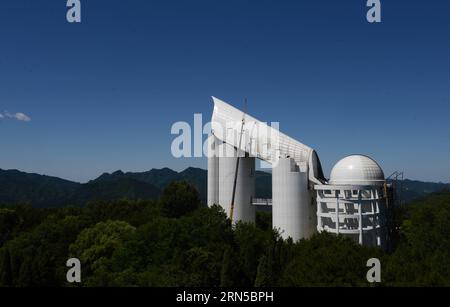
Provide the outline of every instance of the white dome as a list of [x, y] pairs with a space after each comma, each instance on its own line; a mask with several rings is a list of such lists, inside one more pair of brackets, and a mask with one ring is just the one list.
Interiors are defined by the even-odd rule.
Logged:
[[361, 155], [351, 155], [339, 161], [332, 169], [330, 177], [330, 184], [339, 185], [375, 185], [382, 184], [385, 180], [383, 171], [379, 165], [374, 160], [367, 156]]

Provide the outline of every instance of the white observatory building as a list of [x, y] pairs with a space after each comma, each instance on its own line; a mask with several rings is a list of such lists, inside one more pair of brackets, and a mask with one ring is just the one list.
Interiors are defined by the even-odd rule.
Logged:
[[387, 239], [386, 222], [386, 185], [383, 171], [377, 163], [367, 156], [353, 155], [345, 158], [338, 162], [333, 169], [329, 181], [325, 179], [318, 155], [315, 150], [286, 135], [213, 96], [214, 108], [211, 123], [211, 133], [208, 144], [208, 207], [217, 204], [223, 207], [228, 216], [235, 223], [239, 221], [255, 222], [255, 204], [262, 201], [255, 198], [255, 159], [260, 159], [272, 165], [272, 200], [266, 200], [267, 204], [272, 204], [273, 228], [278, 230], [283, 238], [291, 238], [295, 241], [312, 236], [316, 232], [324, 231], [349, 236], [361, 244], [384, 247]]
[[350, 236], [362, 245], [386, 247], [387, 234], [386, 209], [386, 187], [384, 174], [381, 168], [375, 161], [368, 157], [363, 155], [351, 155], [339, 161], [332, 169], [329, 184], [314, 186], [317, 193], [317, 227], [318, 231], [325, 231]]

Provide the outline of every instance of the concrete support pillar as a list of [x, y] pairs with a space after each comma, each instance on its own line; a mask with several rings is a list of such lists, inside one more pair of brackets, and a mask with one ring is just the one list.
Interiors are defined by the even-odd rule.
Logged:
[[[239, 165], [236, 188], [234, 205], [233, 222], [235, 223], [239, 221], [250, 222], [255, 222], [255, 209], [251, 202], [255, 196], [255, 158], [247, 157], [241, 154]], [[224, 209], [228, 216], [230, 218], [230, 213], [235, 175], [237, 158], [237, 150], [226, 144], [222, 144], [218, 147], [221, 156], [219, 159], [219, 203]], [[232, 152], [234, 157], [229, 157]], [[228, 153], [225, 157], [224, 153]]]
[[272, 175], [272, 183], [273, 205], [272, 211], [273, 217], [273, 228], [279, 230], [283, 238], [291, 238], [295, 241], [305, 238], [309, 238], [316, 230], [317, 225], [316, 212], [316, 206], [311, 193], [308, 189], [308, 169], [307, 164], [297, 165], [293, 158], [280, 158], [277, 164], [273, 166]]
[[210, 134], [208, 141], [208, 179], [207, 188], [208, 186], [207, 202], [208, 208], [215, 204], [219, 204], [219, 159], [217, 155], [216, 149], [219, 144], [218, 139], [214, 135]]

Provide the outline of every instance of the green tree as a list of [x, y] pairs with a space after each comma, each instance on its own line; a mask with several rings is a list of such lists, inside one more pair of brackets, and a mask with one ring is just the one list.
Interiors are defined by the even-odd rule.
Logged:
[[8, 240], [12, 237], [14, 229], [18, 226], [20, 222], [20, 218], [17, 213], [13, 210], [5, 208], [0, 208], [0, 247]]
[[102, 201], [90, 202], [83, 210], [83, 215], [93, 224], [100, 222], [105, 222], [109, 220], [117, 220], [124, 221], [135, 227], [145, 224], [160, 216], [159, 207], [155, 201], [145, 201], [121, 200], [108, 202]]
[[239, 222], [236, 224], [234, 232], [235, 242], [238, 246], [239, 254], [238, 258], [239, 262], [239, 267], [241, 271], [240, 282], [239, 286], [247, 286], [249, 287], [254, 286], [258, 265], [258, 261], [267, 249], [267, 245], [270, 240], [271, 232], [265, 232], [259, 229], [253, 224]]
[[293, 255], [290, 262], [285, 266], [281, 282], [282, 286], [296, 287], [315, 286], [368, 286], [366, 275], [368, 270], [366, 266], [368, 258], [378, 258], [384, 263], [383, 252], [377, 248], [369, 248], [361, 246], [352, 240], [348, 238], [327, 233], [315, 234], [310, 240], [302, 240], [295, 245]]
[[233, 276], [234, 278], [233, 270], [235, 269], [232, 264], [232, 252], [230, 247], [227, 247], [224, 252], [223, 255], [220, 280], [220, 287], [229, 287], [233, 286]]
[[387, 264], [385, 277], [387, 285], [394, 286], [450, 286], [450, 191], [444, 191], [433, 194], [427, 198], [410, 204], [405, 215], [406, 217], [400, 229], [400, 242], [398, 247], [388, 260]]
[[127, 223], [122, 221], [109, 221], [105, 222], [101, 222], [90, 228], [83, 230], [78, 236], [75, 242], [70, 245], [70, 253], [75, 257], [79, 258], [83, 266], [84, 271], [88, 276], [97, 270], [100, 272], [103, 267], [108, 265], [108, 262], [114, 252], [123, 245], [126, 241], [130, 239], [135, 232], [135, 228]]
[[272, 226], [272, 214], [267, 212], [259, 211], [256, 212], [255, 222], [256, 226], [262, 230], [264, 231], [268, 231], [271, 230]]
[[[2, 249], [8, 250], [10, 261], [10, 266], [12, 274], [11, 283], [14, 286], [24, 287], [29, 286], [59, 286], [64, 284], [66, 268], [65, 264], [68, 258], [68, 250], [69, 244], [75, 240], [76, 236], [85, 225], [82, 222], [79, 217], [73, 217], [69, 216], [62, 218], [52, 215], [31, 231], [22, 233], [13, 239], [7, 242]], [[0, 263], [5, 263], [4, 258]]]
[[280, 271], [280, 261], [279, 246], [285, 242], [279, 238], [277, 233], [273, 233], [273, 238], [268, 242], [267, 247], [267, 254], [262, 256], [259, 260], [258, 264], [257, 273], [255, 281], [255, 287], [264, 287], [273, 286], [277, 275]]
[[183, 274], [183, 286], [190, 287], [205, 287], [213, 285], [217, 285], [217, 279], [219, 268], [215, 260], [214, 261], [215, 255], [206, 248], [198, 247], [194, 247], [183, 253], [181, 264], [181, 268], [185, 274]]
[[257, 269], [257, 273], [255, 283], [255, 287], [265, 287], [269, 285], [269, 274], [268, 261], [267, 257], [264, 255], [259, 259], [259, 264]]
[[199, 194], [196, 188], [191, 184], [185, 181], [178, 182], [174, 182], [164, 189], [163, 193], [160, 199], [161, 209], [162, 215], [171, 218], [177, 218], [187, 214], [196, 210], [200, 207], [200, 201]]

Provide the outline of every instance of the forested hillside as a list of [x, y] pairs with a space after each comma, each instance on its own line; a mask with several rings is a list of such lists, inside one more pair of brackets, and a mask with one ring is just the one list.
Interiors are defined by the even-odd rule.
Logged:
[[[58, 178], [21, 172], [16, 170], [5, 171], [0, 169], [0, 204], [29, 204], [35, 207], [46, 207], [83, 206], [92, 201], [110, 201], [123, 199], [136, 200], [156, 200], [170, 183], [183, 180], [191, 183], [198, 189], [200, 198], [205, 204], [207, 196], [207, 171], [199, 168], [189, 168], [181, 172], [177, 172], [167, 168], [155, 169], [144, 172], [127, 172], [117, 171], [113, 173], [104, 173], [96, 179], [84, 184], [69, 181]], [[450, 188], [450, 184], [404, 180], [398, 187], [399, 196], [403, 202], [410, 202], [415, 199], [425, 197], [431, 193]], [[272, 178], [270, 173], [257, 170], [255, 181], [256, 198], [272, 198]]]

